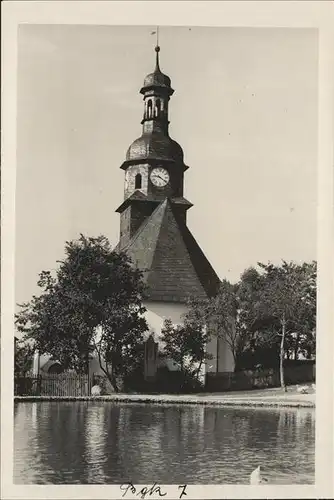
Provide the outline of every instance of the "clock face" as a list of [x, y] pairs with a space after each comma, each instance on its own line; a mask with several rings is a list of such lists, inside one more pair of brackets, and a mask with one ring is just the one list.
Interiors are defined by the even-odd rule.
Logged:
[[167, 170], [161, 167], [157, 167], [159, 168], [154, 168], [151, 173], [150, 178], [153, 184], [158, 187], [163, 187], [167, 185], [169, 181], [169, 174]]

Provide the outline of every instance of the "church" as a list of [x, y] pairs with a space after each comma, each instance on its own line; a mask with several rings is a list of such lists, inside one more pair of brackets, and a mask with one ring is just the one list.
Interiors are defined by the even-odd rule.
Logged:
[[[125, 160], [120, 167], [124, 172], [124, 200], [116, 210], [120, 215], [120, 236], [115, 251], [125, 252], [137, 268], [142, 270], [147, 289], [147, 298], [144, 304], [147, 310], [146, 317], [150, 331], [158, 341], [165, 318], [171, 319], [174, 324], [182, 323], [189, 299], [210, 297], [216, 294], [220, 285], [220, 280], [187, 226], [187, 212], [194, 205], [184, 197], [184, 184], [188, 167], [185, 163], [183, 149], [169, 134], [169, 103], [174, 91], [171, 85], [171, 79], [161, 72], [159, 58], [160, 48], [157, 44], [155, 48], [155, 69], [144, 80], [140, 93], [143, 97], [142, 135], [128, 147]], [[212, 333], [212, 338], [206, 349], [213, 356], [204, 370], [213, 376], [217, 376], [234, 371], [233, 357], [227, 344]], [[90, 365], [90, 373], [102, 374], [97, 359], [92, 359]], [[41, 372], [50, 362], [48, 356], [43, 356], [39, 360]]]
[[[155, 69], [144, 80], [140, 93], [143, 97], [142, 135], [128, 147], [125, 160], [120, 167], [124, 170], [124, 200], [116, 210], [120, 215], [120, 237], [116, 250], [125, 252], [136, 266], [143, 271], [144, 277], [148, 290], [148, 298], [145, 304], [147, 310], [146, 318], [150, 328], [158, 339], [165, 318], [170, 318], [174, 324], [183, 323], [182, 317], [187, 310], [187, 303], [190, 298], [203, 298], [215, 295], [220, 285], [220, 280], [187, 226], [187, 212], [194, 205], [184, 197], [184, 184], [188, 167], [185, 162], [182, 147], [169, 136], [169, 104], [174, 91], [171, 85], [171, 79], [161, 71], [159, 57], [161, 48], [157, 45], [155, 49]], [[205, 370], [217, 373], [234, 371], [233, 358], [229, 349], [224, 340], [216, 338], [212, 339], [207, 348], [213, 358]]]

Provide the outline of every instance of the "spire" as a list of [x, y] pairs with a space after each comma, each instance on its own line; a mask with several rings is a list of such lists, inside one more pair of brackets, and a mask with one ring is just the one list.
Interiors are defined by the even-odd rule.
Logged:
[[172, 87], [170, 78], [160, 70], [159, 62], [159, 54], [160, 50], [159, 41], [159, 26], [150, 34], [156, 36], [155, 43], [153, 46], [156, 54], [156, 63], [155, 70], [146, 76], [139, 93], [143, 95], [143, 113], [141, 122], [142, 126], [142, 135], [131, 144], [126, 154], [126, 159], [121, 168], [126, 169], [128, 165], [135, 161], [143, 162], [150, 159], [174, 163], [181, 166], [185, 171], [188, 167], [184, 164], [183, 157], [183, 152], [181, 147], [169, 137], [169, 101], [174, 91]]
[[144, 97], [144, 109], [143, 118], [141, 122], [143, 125], [143, 133], [146, 135], [153, 132], [160, 133], [166, 136], [168, 135], [168, 127], [169, 123], [168, 116], [168, 102], [170, 97], [174, 91], [171, 87], [171, 79], [160, 70], [159, 62], [159, 54], [160, 50], [159, 41], [159, 27], [157, 26], [156, 31], [150, 33], [156, 35], [155, 51], [156, 55], [156, 63], [154, 71], [145, 77], [143, 86], [140, 90], [140, 92]]
[[160, 50], [159, 41], [159, 26], [157, 26], [156, 33], [156, 44], [155, 48], [156, 56], [156, 66], [155, 71], [161, 72], [159, 65], [159, 54]]
[[144, 80], [144, 84], [140, 91], [141, 94], [145, 95], [147, 91], [152, 91], [150, 90], [155, 89], [161, 92], [163, 88], [164, 94], [171, 96], [174, 91], [171, 87], [171, 80], [167, 75], [163, 74], [160, 68], [160, 64], [159, 55], [160, 51], [159, 38], [159, 28], [157, 25], [156, 31], [152, 31], [150, 35], [156, 35], [156, 43], [155, 47], [156, 57], [156, 63], [154, 71], [146, 76]]
[[161, 72], [159, 65], [159, 55], [160, 49], [159, 45], [156, 45], [155, 49], [156, 53], [156, 65], [155, 72]]

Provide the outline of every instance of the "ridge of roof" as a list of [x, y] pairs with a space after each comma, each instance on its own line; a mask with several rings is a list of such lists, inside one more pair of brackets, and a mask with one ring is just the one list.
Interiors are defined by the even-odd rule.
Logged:
[[[216, 294], [221, 283], [221, 281], [203, 251], [186, 224], [180, 223], [181, 235], [188, 250], [194, 268], [208, 296], [212, 296]], [[178, 218], [178, 214], [174, 214], [175, 218]], [[171, 208], [173, 211], [173, 206]]]
[[148, 225], [152, 222], [152, 220], [163, 206], [167, 201], [167, 199], [165, 199], [156, 207], [150, 216], [146, 218], [146, 219], [143, 223], [137, 230], [129, 241], [122, 249], [122, 251], [126, 252], [135, 242]]

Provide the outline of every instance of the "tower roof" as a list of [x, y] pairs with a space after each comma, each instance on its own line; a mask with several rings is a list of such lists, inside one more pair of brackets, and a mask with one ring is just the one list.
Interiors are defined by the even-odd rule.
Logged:
[[144, 278], [148, 288], [148, 299], [153, 300], [171, 302], [186, 302], [191, 298], [203, 298], [215, 295], [219, 287], [220, 281], [215, 272], [183, 220], [179, 216], [170, 200], [165, 199], [146, 220], [134, 235], [128, 244], [122, 249], [131, 259], [136, 266], [144, 272]]
[[140, 91], [144, 96], [144, 116], [142, 122], [143, 128], [141, 136], [131, 143], [126, 153], [126, 158], [120, 168], [125, 169], [133, 162], [161, 161], [178, 165], [185, 171], [188, 167], [184, 163], [184, 156], [182, 148], [178, 143], [169, 136], [168, 129], [169, 124], [168, 115], [168, 102], [170, 97], [174, 91], [171, 87], [171, 79], [160, 71], [159, 58], [160, 46], [155, 46], [156, 56], [156, 66], [154, 72], [146, 76], [143, 86]]
[[162, 133], [153, 133], [151, 134], [144, 134], [133, 142], [128, 149], [126, 155], [126, 161], [137, 160], [135, 161], [144, 160], [166, 160], [183, 164], [183, 150], [179, 144], [168, 136]]
[[160, 88], [168, 91], [169, 96], [175, 91], [171, 87], [171, 79], [166, 75], [161, 72], [159, 62], [159, 56], [160, 48], [158, 45], [155, 47], [156, 55], [156, 66], [154, 71], [146, 76], [144, 80], [144, 84], [140, 91], [143, 95], [152, 88]]

